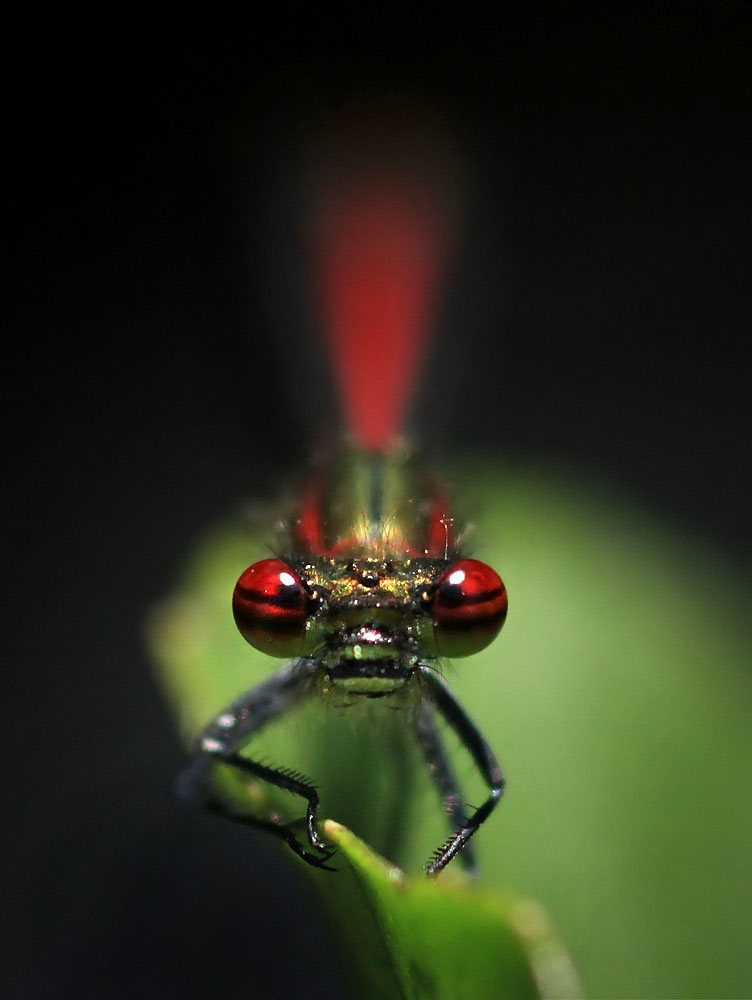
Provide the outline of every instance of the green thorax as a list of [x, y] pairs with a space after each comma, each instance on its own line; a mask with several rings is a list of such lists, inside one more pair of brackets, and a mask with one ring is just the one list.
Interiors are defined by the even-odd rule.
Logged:
[[339, 559], [403, 560], [413, 558], [451, 558], [455, 553], [454, 526], [446, 496], [437, 483], [414, 458], [403, 442], [398, 443], [380, 453], [347, 448], [318, 462], [304, 485], [300, 501], [289, 522], [291, 556], [324, 556]]

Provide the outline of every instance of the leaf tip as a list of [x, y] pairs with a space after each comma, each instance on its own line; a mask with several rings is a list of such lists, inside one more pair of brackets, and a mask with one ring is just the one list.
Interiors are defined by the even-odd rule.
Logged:
[[349, 829], [335, 820], [327, 819], [322, 825], [325, 836], [344, 852], [351, 864], [361, 873], [367, 870], [374, 874], [380, 874], [389, 882], [396, 885], [401, 885], [407, 880], [404, 871], [398, 866], [386, 860], [375, 852]]

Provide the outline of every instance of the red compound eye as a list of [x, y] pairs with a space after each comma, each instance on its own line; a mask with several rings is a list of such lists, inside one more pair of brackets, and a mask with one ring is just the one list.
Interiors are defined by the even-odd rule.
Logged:
[[274, 656], [283, 657], [294, 656], [300, 653], [305, 635], [308, 612], [308, 597], [299, 577], [289, 565], [279, 559], [266, 559], [253, 564], [240, 575], [233, 594], [233, 612], [236, 624], [241, 634], [254, 648]]
[[435, 643], [439, 655], [449, 657], [461, 657], [477, 653], [491, 643], [501, 629], [507, 613], [507, 594], [503, 582], [495, 571], [485, 563], [472, 559], [464, 559], [453, 564], [439, 577], [431, 606]]

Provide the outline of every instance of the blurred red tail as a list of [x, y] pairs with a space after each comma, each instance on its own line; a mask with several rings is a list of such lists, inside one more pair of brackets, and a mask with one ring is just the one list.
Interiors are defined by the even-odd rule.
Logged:
[[383, 176], [361, 176], [326, 195], [320, 206], [315, 234], [314, 271], [322, 322], [348, 428], [357, 445], [381, 450], [401, 431], [433, 321], [433, 307], [446, 249], [448, 230], [446, 212], [430, 185], [413, 176], [393, 177], [385, 170]]

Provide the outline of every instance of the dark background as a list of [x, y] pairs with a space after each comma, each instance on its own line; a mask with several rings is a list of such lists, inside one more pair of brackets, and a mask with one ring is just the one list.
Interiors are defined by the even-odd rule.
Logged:
[[749, 490], [749, 303], [748, 15], [744, 4], [680, 5], [636, 14], [617, 6], [594, 19], [567, 6], [469, 25], [446, 18], [423, 23], [382, 15], [351, 22], [328, 14], [312, 25], [202, 26], [189, 38], [139, 25], [106, 30], [90, 43], [70, 23], [18, 34], [6, 90], [8, 248], [5, 462], [12, 504], [7, 516], [5, 742], [8, 833], [3, 845], [9, 952], [3, 996], [197, 996], [262, 990], [261, 995], [342, 996], [336, 960], [298, 870], [250, 834], [185, 812], [171, 798], [171, 781], [184, 759], [143, 652], [144, 610], [169, 589], [192, 537], [247, 494], [273, 496], [280, 474], [299, 467], [332, 404], [325, 366], [311, 340], [296, 234], [295, 152], [332, 114], [384, 96], [418, 98], [440, 111], [457, 136], [469, 177], [462, 250], [453, 273], [413, 420], [425, 442], [451, 453], [476, 445], [592, 473], [748, 570], [752, 548]]

